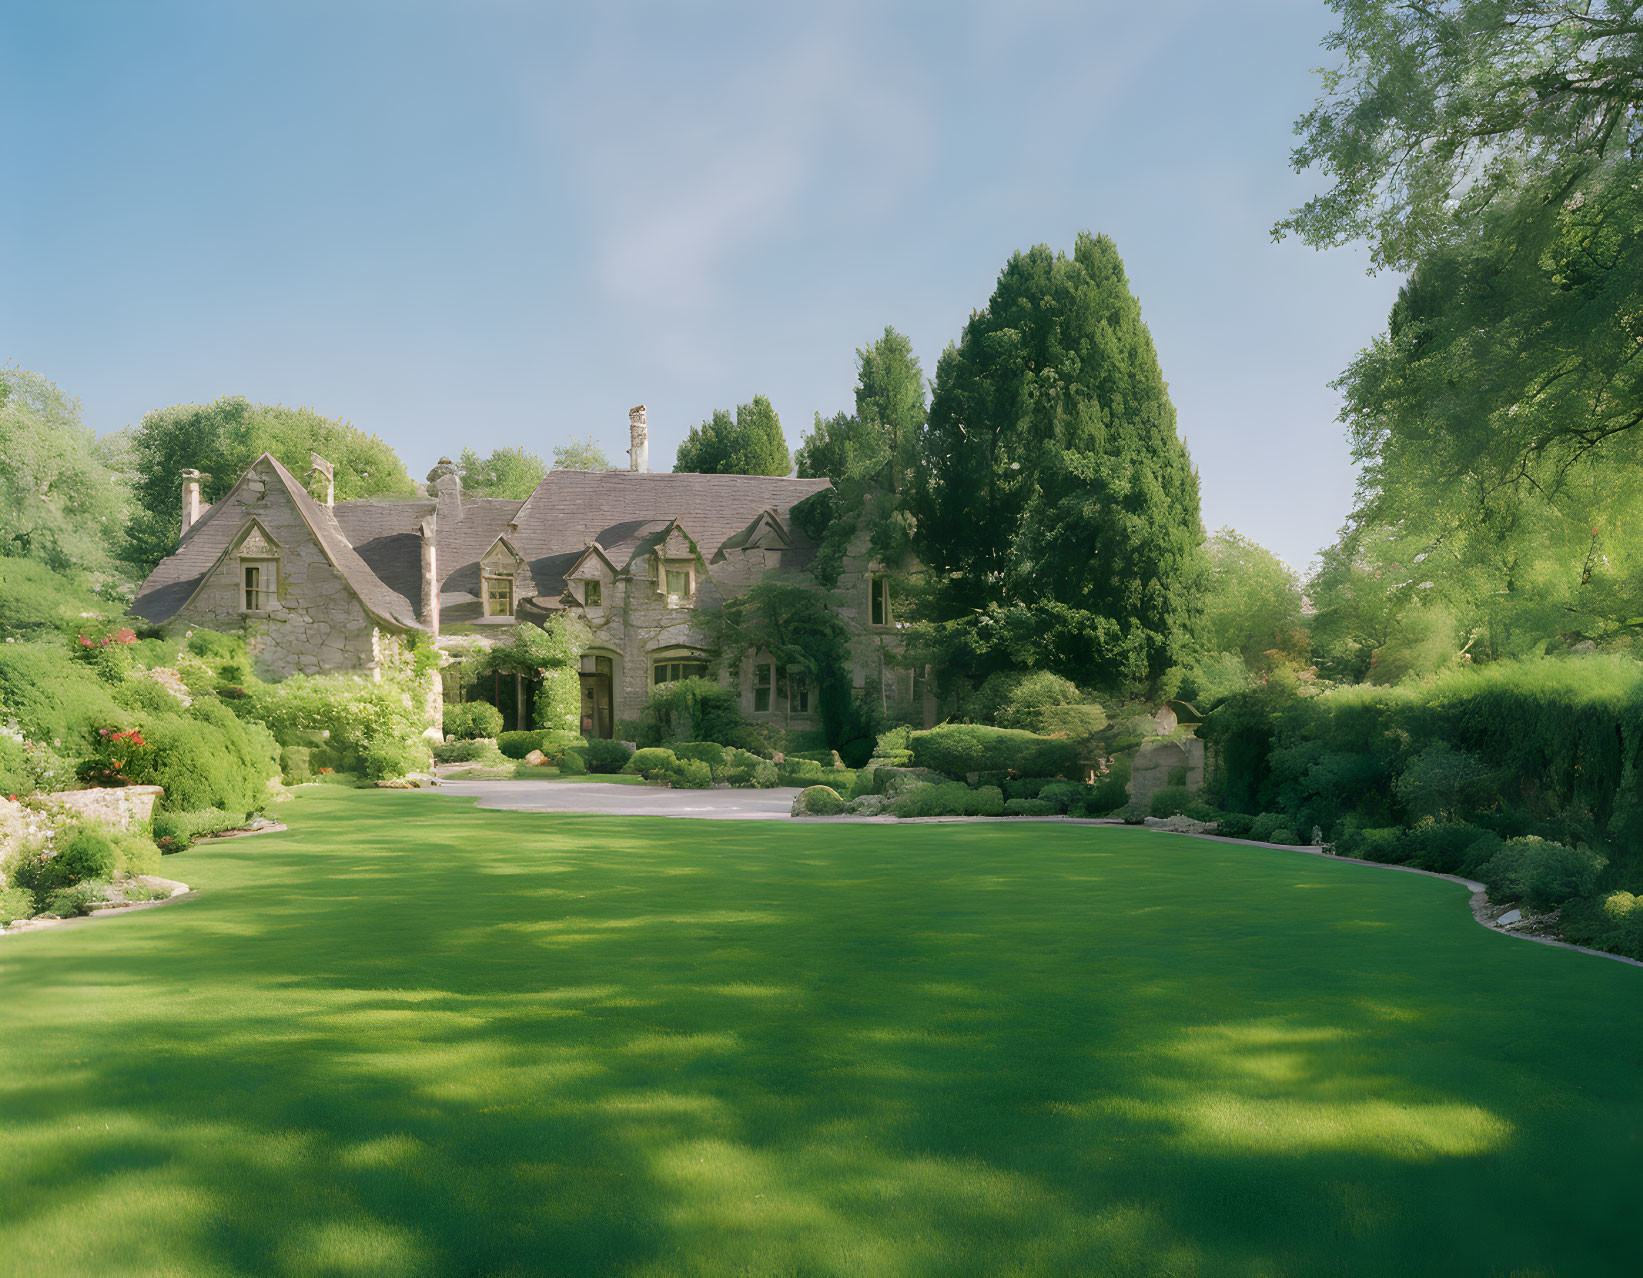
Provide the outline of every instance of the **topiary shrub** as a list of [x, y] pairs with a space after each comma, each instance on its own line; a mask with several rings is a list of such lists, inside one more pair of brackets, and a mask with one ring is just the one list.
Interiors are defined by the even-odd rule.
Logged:
[[1154, 817], [1163, 818], [1183, 813], [1192, 800], [1192, 793], [1185, 786], [1166, 786], [1154, 792], [1148, 802], [1149, 814]]
[[792, 810], [793, 816], [814, 815], [835, 815], [844, 811], [845, 801], [836, 791], [826, 785], [814, 785], [803, 790], [795, 798]]
[[634, 752], [626, 742], [596, 738], [588, 740], [583, 750], [589, 772], [604, 774], [613, 774], [621, 772]]
[[1286, 826], [1280, 826], [1271, 833], [1266, 841], [1286, 846], [1302, 846], [1305, 842], [1296, 831]]
[[1053, 802], [1037, 798], [1017, 798], [1006, 800], [1004, 804], [1004, 816], [1052, 816], [1061, 814], [1061, 808]]
[[779, 785], [778, 769], [774, 763], [747, 751], [730, 749], [724, 777], [735, 788], [774, 788]]
[[1043, 737], [1027, 732], [962, 723], [913, 734], [910, 739], [914, 763], [957, 778], [992, 771], [1002, 771], [1018, 776], [1052, 777], [1076, 775], [1078, 767], [1077, 745], [1067, 739]]
[[1510, 900], [1522, 900], [1534, 910], [1551, 910], [1573, 898], [1593, 894], [1606, 859], [1587, 849], [1570, 847], [1534, 836], [1510, 839], [1480, 870], [1480, 878], [1488, 885], [1491, 895]]
[[672, 750], [679, 759], [693, 759], [707, 764], [715, 781], [724, 779], [730, 748], [711, 742], [689, 742], [673, 745]]
[[461, 739], [496, 738], [503, 732], [504, 724], [501, 712], [494, 705], [481, 701], [474, 701], [444, 706], [443, 729], [445, 735]]
[[709, 764], [697, 759], [676, 759], [674, 765], [661, 774], [674, 789], [701, 789], [710, 788], [714, 782]]
[[1223, 812], [1217, 815], [1218, 833], [1232, 838], [1245, 839], [1250, 837], [1254, 818], [1245, 813]]
[[678, 758], [671, 749], [660, 747], [651, 747], [636, 751], [624, 764], [621, 772], [652, 779], [667, 772], [678, 764]]
[[589, 772], [585, 752], [585, 747], [575, 747], [565, 750], [560, 759], [559, 770], [562, 775], [585, 775]]
[[959, 781], [947, 781], [936, 784], [922, 783], [912, 785], [895, 795], [890, 802], [889, 811], [898, 818], [946, 816], [1002, 816], [1005, 804], [1002, 791], [997, 787], [972, 788]]
[[114, 876], [119, 856], [113, 840], [103, 831], [94, 827], [82, 826], [76, 829], [63, 848], [50, 862], [56, 885], [67, 885], [88, 880], [107, 880]]
[[540, 749], [549, 738], [550, 734], [546, 730], [503, 731], [496, 735], [496, 741], [499, 751], [507, 758], [521, 760], [532, 751]]
[[481, 763], [494, 766], [502, 766], [510, 761], [498, 750], [495, 740], [477, 739], [460, 739], [455, 741], [435, 744], [431, 751], [434, 762], [443, 764], [456, 763]]

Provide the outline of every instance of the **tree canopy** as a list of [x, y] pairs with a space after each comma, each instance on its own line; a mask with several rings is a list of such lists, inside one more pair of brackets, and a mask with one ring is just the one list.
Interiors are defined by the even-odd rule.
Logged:
[[547, 464], [541, 459], [518, 445], [496, 449], [482, 458], [472, 447], [463, 449], [458, 461], [464, 493], [474, 496], [522, 500], [530, 495], [547, 472]]
[[590, 434], [583, 438], [574, 438], [564, 444], [556, 445], [553, 450], [553, 465], [555, 469], [592, 470], [599, 471], [612, 469], [612, 464], [602, 448]]
[[887, 326], [882, 337], [857, 352], [857, 379], [854, 414], [839, 413], [827, 420], [817, 413], [813, 430], [804, 440], [795, 459], [800, 477], [830, 479], [834, 487], [805, 501], [795, 513], [821, 545], [811, 570], [826, 587], [836, 583], [849, 542], [864, 528], [869, 534], [869, 550], [873, 558], [890, 569], [903, 567], [909, 558], [911, 529], [901, 493], [915, 464], [918, 437], [927, 419], [925, 380], [908, 338]]
[[770, 475], [787, 475], [792, 471], [791, 459], [778, 417], [769, 400], [764, 395], [756, 395], [751, 402], [739, 405], [733, 418], [727, 410], [716, 410], [710, 419], [694, 427], [677, 448], [674, 473]]
[[1324, 42], [1342, 61], [1323, 71], [1323, 96], [1295, 125], [1301, 141], [1291, 156], [1297, 172], [1316, 166], [1333, 184], [1275, 226], [1275, 236], [1293, 232], [1317, 247], [1366, 240], [1376, 267], [1412, 268], [1428, 250], [1457, 240], [1475, 220], [1533, 187], [1542, 202], [1553, 207], [1569, 196], [1590, 172], [1623, 157], [1643, 156], [1643, 3], [1631, 0], [1329, 0], [1342, 23]]
[[95, 433], [81, 421], [80, 405], [43, 376], [17, 368], [0, 368], [0, 555], [33, 558], [56, 570], [107, 567], [126, 514], [127, 494], [99, 458]]
[[1270, 550], [1226, 527], [1209, 538], [1206, 545], [1210, 570], [1205, 598], [1203, 630], [1205, 648], [1212, 653], [1238, 653], [1251, 670], [1293, 660], [1304, 654], [1305, 638], [1302, 628], [1302, 597], [1297, 575]]
[[912, 496], [915, 549], [931, 574], [930, 614], [941, 664], [973, 678], [998, 669], [1041, 665], [1091, 687], [1153, 683], [1189, 653], [1201, 603], [1204, 569], [1197, 477], [1181, 439], [1152, 341], [1112, 240], [1081, 233], [1071, 257], [1040, 246], [1010, 258], [985, 309], [975, 313], [938, 365], [927, 428], [920, 437]]
[[182, 470], [194, 467], [210, 476], [202, 482], [202, 497], [208, 504], [220, 500], [260, 454], [269, 452], [300, 479], [310, 470], [309, 453], [318, 453], [333, 464], [336, 498], [413, 497], [418, 492], [391, 445], [344, 422], [323, 417], [312, 410], [254, 404], [242, 397], [224, 397], [208, 405], [179, 405], [145, 414], [130, 443], [135, 503], [128, 531], [128, 558], [144, 572], [175, 549], [178, 537]]

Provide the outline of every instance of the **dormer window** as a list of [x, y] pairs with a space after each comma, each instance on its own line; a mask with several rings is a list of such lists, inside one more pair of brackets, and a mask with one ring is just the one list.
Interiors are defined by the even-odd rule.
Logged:
[[665, 596], [669, 606], [676, 606], [687, 601], [695, 594], [695, 577], [694, 566], [691, 561], [684, 561], [664, 561], [660, 570], [661, 591]]
[[241, 611], [248, 613], [263, 613], [275, 608], [278, 595], [278, 550], [254, 522], [242, 539], [237, 550], [239, 602]]
[[486, 576], [483, 585], [484, 615], [488, 617], [512, 616], [514, 605], [514, 582], [512, 576]]
[[266, 565], [258, 563], [243, 564], [243, 609], [248, 612], [257, 612], [265, 610], [265, 587], [268, 582], [264, 574], [269, 570]]
[[590, 608], [602, 606], [602, 582], [595, 580], [589, 580], [584, 583], [584, 605]]

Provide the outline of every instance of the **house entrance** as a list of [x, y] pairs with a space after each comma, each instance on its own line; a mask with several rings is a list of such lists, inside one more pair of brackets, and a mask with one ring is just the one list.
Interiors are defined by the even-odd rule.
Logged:
[[610, 739], [614, 733], [613, 702], [613, 662], [611, 658], [589, 654], [581, 657], [580, 690], [581, 703], [580, 730], [584, 737]]

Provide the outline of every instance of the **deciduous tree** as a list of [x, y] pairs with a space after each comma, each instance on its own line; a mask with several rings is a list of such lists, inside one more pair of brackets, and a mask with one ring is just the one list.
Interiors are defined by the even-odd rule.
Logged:
[[738, 407], [733, 419], [728, 411], [716, 410], [711, 418], [692, 429], [677, 450], [674, 473], [785, 475], [790, 473], [792, 464], [779, 419], [769, 400], [758, 394], [753, 400]]

